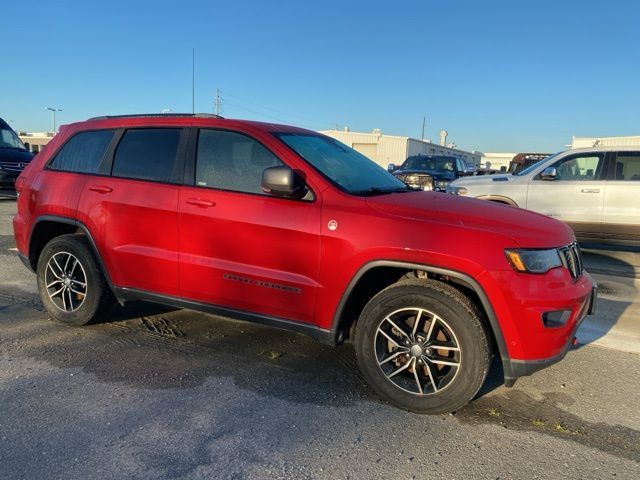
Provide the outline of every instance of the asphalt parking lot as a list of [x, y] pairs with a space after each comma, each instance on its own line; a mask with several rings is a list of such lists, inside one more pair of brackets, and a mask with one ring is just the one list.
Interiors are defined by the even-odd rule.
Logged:
[[633, 250], [586, 249], [585, 260], [601, 288], [599, 311], [579, 332], [580, 343], [560, 364], [518, 381], [513, 389], [505, 388], [499, 380], [499, 368], [496, 364], [478, 399], [453, 415], [422, 416], [401, 411], [379, 401], [358, 373], [351, 346], [332, 349], [295, 334], [190, 311], [166, 309], [142, 304], [116, 311], [111, 322], [83, 328], [68, 327], [49, 320], [38, 300], [34, 278], [15, 257], [10, 221], [16, 202], [0, 199], [0, 479], [235, 478], [640, 478], [640, 321], [639, 292], [640, 253]]

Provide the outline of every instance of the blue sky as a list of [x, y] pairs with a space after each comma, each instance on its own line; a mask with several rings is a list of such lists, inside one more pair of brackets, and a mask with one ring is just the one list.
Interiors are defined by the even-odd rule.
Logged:
[[51, 115], [44, 106], [62, 107], [58, 123], [68, 123], [96, 115], [138, 112], [191, 111], [191, 51], [196, 50], [196, 111], [212, 112], [216, 87], [222, 90], [224, 116], [290, 123], [317, 129], [349, 126], [353, 131], [380, 128], [385, 133], [420, 137], [423, 114], [427, 116], [427, 138], [437, 141], [439, 129], [448, 129], [449, 139], [462, 148], [484, 151], [559, 151], [572, 137], [640, 134], [640, 39], [639, 30], [640, 2], [626, 1], [410, 1], [242, 1], [85, 1], [5, 2], [0, 20], [3, 45], [0, 68], [0, 115], [17, 130], [51, 130]]

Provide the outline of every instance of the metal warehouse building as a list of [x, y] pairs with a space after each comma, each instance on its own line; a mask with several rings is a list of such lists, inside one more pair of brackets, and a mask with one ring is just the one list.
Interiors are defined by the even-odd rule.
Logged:
[[476, 166], [480, 164], [481, 153], [473, 151], [469, 152], [446, 146], [446, 131], [441, 132], [441, 145], [435, 144], [429, 141], [425, 141], [404, 136], [385, 135], [378, 129], [374, 129], [371, 133], [361, 132], [352, 132], [345, 128], [345, 130], [326, 130], [319, 132], [336, 139], [366, 156], [385, 168], [392, 163], [396, 165], [402, 164], [407, 157], [420, 154], [427, 155], [449, 155], [463, 158], [467, 164]]

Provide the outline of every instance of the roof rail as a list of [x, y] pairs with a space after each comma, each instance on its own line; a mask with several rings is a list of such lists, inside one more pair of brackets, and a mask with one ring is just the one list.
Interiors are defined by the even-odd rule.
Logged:
[[222, 119], [223, 117], [215, 114], [205, 113], [149, 113], [147, 114], [134, 114], [112, 115], [108, 115], [93, 117], [88, 119], [88, 121], [101, 120], [120, 118], [145, 117], [183, 117], [206, 118], [211, 118]]

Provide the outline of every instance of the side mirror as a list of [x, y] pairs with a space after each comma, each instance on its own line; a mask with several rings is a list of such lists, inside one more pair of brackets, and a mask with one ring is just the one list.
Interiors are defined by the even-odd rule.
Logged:
[[295, 173], [290, 167], [286, 166], [267, 167], [263, 172], [262, 179], [262, 188], [264, 192], [276, 196], [283, 197], [302, 198], [307, 192], [305, 185], [300, 176]]
[[470, 165], [466, 165], [462, 173], [463, 176], [468, 176], [473, 175], [476, 173], [476, 169], [475, 166]]
[[541, 174], [541, 179], [544, 180], [555, 180], [557, 177], [557, 172], [555, 167], [546, 167]]
[[390, 165], [389, 163], [387, 169], [389, 173], [391, 173], [396, 170], [396, 165], [392, 163]]

